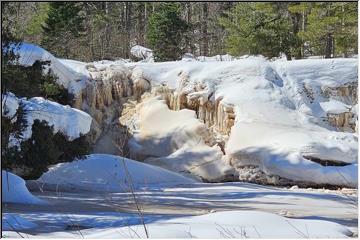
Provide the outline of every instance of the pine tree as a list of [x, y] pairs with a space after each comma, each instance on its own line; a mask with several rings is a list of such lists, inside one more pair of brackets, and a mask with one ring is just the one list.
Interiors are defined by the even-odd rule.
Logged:
[[32, 13], [30, 17], [29, 22], [30, 23], [25, 26], [26, 33], [31, 40], [32, 43], [40, 44], [43, 37], [43, 27], [45, 24], [45, 20], [47, 19], [49, 10], [50, 7], [49, 2], [39, 2], [37, 11]]
[[[19, 72], [14, 70], [14, 67], [17, 63], [19, 57], [17, 52], [20, 48], [22, 43], [22, 39], [15, 35], [12, 24], [8, 22], [6, 25], [6, 19], [1, 19], [5, 21], [2, 22], [1, 35], [2, 44], [1, 59], [1, 92], [6, 93], [11, 80], [16, 78]], [[2, 2], [2, 11], [13, 12], [13, 5], [6, 2]]]
[[180, 58], [183, 53], [184, 47], [184, 34], [187, 29], [187, 23], [180, 18], [181, 5], [178, 3], [161, 3], [156, 6], [155, 12], [153, 12], [148, 21], [147, 32], [146, 40], [147, 40], [148, 47], [152, 48], [154, 52], [154, 57], [156, 61], [161, 61], [176, 60]]
[[80, 3], [72, 2], [50, 2], [49, 10], [45, 22], [45, 26], [43, 26], [44, 36], [42, 43], [43, 47], [59, 57], [71, 58], [71, 50], [75, 48], [79, 44], [79, 40], [84, 30], [84, 19], [82, 15], [80, 15], [81, 8]]
[[220, 22], [228, 32], [227, 43], [227, 49], [232, 55], [253, 54], [261, 54], [268, 58], [277, 57], [282, 53], [286, 55], [288, 59], [291, 59], [293, 51], [295, 39], [295, 35], [291, 32], [292, 26], [292, 22], [291, 17], [288, 11], [287, 3], [282, 3], [239, 3], [229, 12], [227, 17], [220, 18]]
[[304, 39], [308, 48], [309, 55], [322, 55], [326, 58], [334, 57], [338, 54], [342, 54], [345, 58], [351, 53], [357, 53], [357, 3], [324, 2], [320, 3], [303, 3], [297, 8], [291, 10], [295, 12], [300, 12], [302, 7], [308, 13], [306, 16], [306, 28], [299, 32], [299, 36]]

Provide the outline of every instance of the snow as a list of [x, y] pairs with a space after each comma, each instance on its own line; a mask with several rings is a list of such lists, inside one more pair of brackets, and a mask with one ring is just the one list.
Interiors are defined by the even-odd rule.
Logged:
[[46, 202], [37, 198], [30, 193], [25, 185], [25, 181], [23, 179], [16, 175], [6, 171], [2, 170], [2, 202], [7, 203], [13, 203], [34, 204], [46, 204]]
[[333, 114], [337, 114], [345, 112], [348, 112], [351, 108], [351, 106], [345, 104], [345, 103], [335, 100], [331, 100], [327, 102], [321, 102], [319, 103], [324, 112]]
[[[35, 223], [28, 221], [21, 217], [13, 214], [8, 214], [4, 213], [2, 217], [2, 231], [6, 231], [17, 230], [17, 231], [22, 230], [29, 229], [37, 227], [37, 226]], [[14, 237], [19, 237], [19, 235], [18, 235]]]
[[[336, 88], [357, 82], [357, 59], [350, 58], [324, 59], [311, 59], [288, 61], [281, 59], [274, 61], [269, 61], [259, 56], [251, 56], [231, 61], [215, 62], [211, 60], [202, 62], [194, 61], [180, 61], [157, 63], [132, 63], [127, 65], [142, 71], [142, 75], [154, 86], [166, 85], [175, 91], [180, 88], [185, 75], [188, 79], [187, 87], [182, 91], [190, 91], [188, 97], [203, 95], [205, 99], [213, 93], [211, 100], [220, 99], [222, 103], [234, 106], [235, 119], [225, 151], [230, 162], [237, 166], [249, 164], [258, 166], [267, 173], [299, 181], [308, 181], [319, 184], [330, 184], [356, 187], [358, 181], [357, 164], [358, 140], [357, 135], [349, 132], [340, 132], [327, 121], [327, 113], [339, 114], [343, 112], [356, 111], [356, 100], [337, 92]], [[156, 133], [160, 138], [167, 127], [165, 121], [152, 121], [148, 118], [140, 119], [140, 125], [150, 120], [154, 133], [151, 137], [156, 138]], [[347, 163], [351, 165], [340, 167], [326, 167], [308, 160], [304, 156]], [[169, 118], [169, 114], [165, 114], [154, 106], [150, 115]], [[202, 85], [206, 86], [204, 90], [194, 93], [194, 85]], [[159, 165], [170, 168], [174, 163], [164, 166], [165, 161], [161, 160]], [[167, 134], [171, 136], [172, 127]], [[141, 130], [139, 134], [148, 135]], [[156, 163], [152, 158], [149, 162]], [[140, 147], [134, 142], [133, 146]], [[189, 154], [192, 149], [188, 147]], [[147, 150], [151, 145], [146, 145]], [[196, 144], [191, 143], [192, 148]], [[155, 147], [160, 150], [168, 151]]]
[[136, 186], [144, 186], [156, 184], [176, 185], [179, 184], [193, 183], [195, 181], [184, 177], [176, 173], [171, 172], [161, 168], [124, 158], [119, 156], [103, 154], [92, 154], [83, 159], [76, 159], [72, 162], [58, 164], [50, 168], [48, 172], [44, 173], [37, 181], [41, 183], [58, 185], [62, 187], [69, 187], [77, 189], [90, 189], [94, 191], [124, 191], [129, 189], [129, 180], [124, 169], [124, 162], [126, 166], [132, 182]]
[[[147, 230], [150, 238], [248, 238], [330, 238], [343, 238], [351, 236], [352, 233], [345, 227], [339, 224], [322, 220], [291, 219], [269, 213], [257, 211], [247, 211], [230, 211], [218, 212], [197, 216], [174, 217], [156, 216], [149, 217], [144, 215]], [[76, 238], [80, 237], [93, 238], [147, 238], [144, 229], [135, 218], [124, 214], [115, 214], [106, 218], [100, 215], [92, 216], [99, 221], [93, 221], [89, 215], [86, 220], [82, 217], [77, 215], [72, 215], [72, 221], [82, 226], [93, 227], [90, 229], [68, 232], [60, 231], [44, 234], [37, 234], [36, 238]], [[113, 222], [116, 218], [122, 220], [117, 222], [117, 226], [110, 227], [104, 226], [104, 222], [108, 222], [110, 217]], [[28, 237], [35, 237], [34, 235], [28, 235]], [[132, 224], [127, 226], [126, 222]]]
[[[351, 232], [348, 229], [338, 224], [324, 221], [314, 220], [301, 220], [289, 219], [269, 213], [253, 211], [230, 211], [226, 212], [219, 212], [198, 216], [178, 218], [148, 224], [149, 234], [150, 238], [243, 238], [247, 237], [256, 238], [292, 238], [305, 237], [309, 238], [340, 237], [350, 236]], [[126, 227], [103, 232], [97, 231], [90, 236], [94, 237], [113, 237], [116, 231], [125, 232]], [[141, 238], [145, 238], [144, 229], [140, 227], [136, 229]], [[127, 238], [131, 237], [130, 233]]]
[[19, 64], [27, 66], [31, 66], [34, 62], [38, 60], [43, 61], [51, 61], [50, 68], [53, 73], [59, 77], [58, 82], [66, 88], [67, 88], [69, 92], [77, 96], [78, 92], [84, 87], [87, 81], [87, 76], [83, 73], [85, 72], [75, 71], [67, 64], [63, 64], [63, 62], [44, 49], [36, 45], [27, 43], [23, 43], [20, 48], [20, 49], [15, 52], [19, 54]]
[[225, 176], [227, 172], [231, 170], [229, 163], [222, 160], [222, 153], [218, 146], [211, 147], [205, 144], [205, 140], [209, 137], [209, 132], [204, 124], [196, 118], [195, 111], [186, 109], [175, 111], [169, 109], [164, 100], [160, 100], [156, 97], [143, 102], [140, 107], [139, 117], [141, 125], [139, 130], [128, 143], [133, 157], [134, 155], [138, 159], [146, 159], [145, 162], [166, 168], [167, 169], [178, 172], [189, 172], [194, 175], [209, 181], [217, 180]]
[[[32, 134], [32, 126], [35, 120], [45, 120], [49, 126], [54, 126], [54, 133], [60, 131], [71, 140], [78, 138], [82, 134], [84, 135], [90, 131], [90, 126], [92, 121], [92, 117], [83, 111], [56, 103], [45, 99], [41, 97], [35, 97], [28, 100], [25, 98], [18, 99], [13, 93], [9, 93], [6, 95], [2, 95], [2, 112], [4, 113], [5, 107], [10, 111], [5, 116], [11, 117], [15, 114], [20, 102], [24, 104], [26, 112], [27, 127], [23, 133], [23, 137], [20, 141], [25, 140], [30, 138]], [[12, 145], [19, 145], [19, 143], [12, 141]]]
[[152, 50], [139, 45], [136, 45], [131, 48], [130, 53], [137, 58], [149, 61], [153, 61], [153, 52]]

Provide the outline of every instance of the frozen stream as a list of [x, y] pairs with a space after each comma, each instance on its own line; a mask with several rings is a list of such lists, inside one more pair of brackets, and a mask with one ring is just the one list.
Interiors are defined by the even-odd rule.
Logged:
[[[215, 211], [238, 210], [254, 210], [274, 213], [291, 218], [296, 218], [326, 220], [339, 223], [348, 227], [357, 236], [357, 191], [350, 195], [338, 194], [334, 191], [322, 192], [318, 190], [298, 189], [293, 190], [245, 183], [225, 183], [213, 184], [199, 183], [168, 188], [160, 188], [150, 187], [138, 189], [135, 194], [145, 216], [145, 222], [149, 223], [161, 219], [167, 219], [187, 215], [199, 215]], [[131, 193], [97, 192], [81, 191], [74, 192], [53, 191], [47, 191], [31, 191], [34, 195], [51, 203], [51, 205], [42, 206], [15, 204], [6, 204], [3, 209], [3, 213], [17, 214], [25, 219], [36, 223], [39, 227], [24, 232], [31, 234], [37, 234], [80, 229], [84, 229], [102, 226], [120, 226], [136, 224], [139, 220], [136, 214], [136, 207]]]

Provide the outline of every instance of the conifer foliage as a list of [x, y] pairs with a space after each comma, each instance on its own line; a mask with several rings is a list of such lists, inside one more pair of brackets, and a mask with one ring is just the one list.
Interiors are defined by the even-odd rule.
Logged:
[[154, 52], [154, 57], [156, 61], [160, 61], [177, 60], [181, 57], [184, 50], [184, 34], [188, 27], [186, 22], [182, 20], [180, 16], [181, 10], [181, 5], [178, 3], [161, 3], [156, 9], [154, 13], [150, 17], [148, 22], [147, 41], [148, 45]]
[[81, 10], [80, 3], [72, 2], [51, 2], [49, 8], [46, 20], [44, 26], [43, 25], [44, 37], [42, 43], [45, 49], [51, 52], [58, 57], [62, 57], [67, 58], [73, 57], [71, 50], [73, 49], [74, 45], [83, 33], [85, 29], [83, 23], [84, 18], [79, 13]]

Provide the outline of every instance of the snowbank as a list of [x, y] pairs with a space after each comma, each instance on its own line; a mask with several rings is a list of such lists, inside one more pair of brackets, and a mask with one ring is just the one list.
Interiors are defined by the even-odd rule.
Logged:
[[[2, 170], [2, 202], [5, 203], [11, 203], [34, 204], [46, 204], [46, 202], [37, 198], [30, 193], [25, 185], [25, 181], [21, 178], [16, 175], [6, 171]], [[13, 220], [9, 219], [7, 220], [11, 221]]]
[[39, 46], [27, 43], [23, 43], [18, 51], [15, 52], [19, 54], [19, 64], [23, 65], [28, 66], [32, 65], [36, 60], [45, 61], [51, 61], [50, 68], [54, 74], [59, 77], [58, 82], [66, 88], [68, 89], [68, 91], [76, 96], [79, 91], [84, 87], [87, 81], [87, 76], [81, 72], [77, 72], [65, 65], [57, 58], [50, 53]]
[[[18, 99], [13, 93], [9, 93], [6, 95], [2, 95], [2, 111], [4, 114], [5, 106], [8, 111], [7, 117], [11, 117], [15, 114], [20, 102], [24, 104], [26, 112], [27, 127], [23, 134], [23, 140], [29, 139], [32, 134], [32, 126], [35, 119], [41, 120], [45, 120], [49, 126], [53, 126], [55, 133], [59, 131], [66, 135], [71, 140], [78, 138], [81, 134], [85, 134], [89, 132], [92, 119], [91, 116], [84, 112], [77, 109], [62, 105], [58, 103], [47, 100], [41, 97], [35, 97], [28, 100], [25, 98]], [[15, 142], [11, 143], [15, 145], [19, 144]]]
[[59, 185], [63, 190], [62, 186], [97, 191], [127, 191], [129, 188], [129, 180], [124, 169], [124, 161], [132, 182], [136, 186], [145, 186], [155, 184], [162, 185], [160, 184], [168, 185], [193, 183], [194, 181], [172, 172], [153, 166], [139, 162], [117, 156], [104, 154], [92, 154], [81, 160], [76, 160], [72, 162], [58, 164], [52, 167], [37, 180], [41, 183]]

